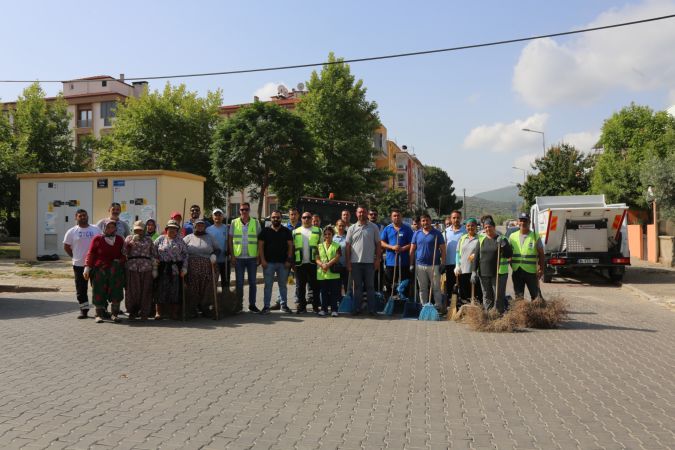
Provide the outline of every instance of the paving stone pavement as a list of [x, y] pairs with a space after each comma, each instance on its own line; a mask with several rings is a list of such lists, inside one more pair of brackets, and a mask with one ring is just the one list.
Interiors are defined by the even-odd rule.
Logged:
[[675, 314], [599, 279], [565, 280], [546, 285], [546, 295], [562, 294], [571, 302], [572, 320], [559, 330], [535, 330], [511, 334], [482, 334], [452, 322], [426, 322], [365, 318], [324, 318], [276, 313], [266, 316], [245, 314], [222, 321], [196, 320], [185, 324], [169, 321], [127, 324], [96, 324], [91, 320], [75, 320], [76, 304], [71, 293], [0, 294], [0, 448], [270, 449], [379, 449], [470, 449], [505, 448], [532, 449], [651, 449], [675, 447]]

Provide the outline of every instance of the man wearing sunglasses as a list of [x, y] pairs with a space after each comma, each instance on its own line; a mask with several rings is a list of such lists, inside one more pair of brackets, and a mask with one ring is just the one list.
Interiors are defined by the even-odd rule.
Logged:
[[185, 222], [183, 227], [184, 231], [184, 235], [186, 236], [194, 232], [194, 225], [196, 221], [200, 218], [201, 212], [200, 208], [197, 204], [190, 206], [190, 219]]
[[318, 251], [318, 246], [321, 240], [321, 229], [312, 225], [312, 214], [306, 211], [301, 214], [302, 226], [292, 231], [295, 254], [296, 277], [298, 302], [297, 314], [306, 313], [306, 306], [309, 300], [312, 304], [314, 313], [319, 313], [319, 302], [317, 272], [316, 262]]
[[250, 217], [250, 204], [245, 202], [240, 205], [240, 217], [234, 219], [231, 224], [228, 242], [228, 248], [231, 249], [231, 264], [235, 267], [236, 287], [236, 292], [238, 303], [235, 313], [243, 311], [243, 299], [244, 273], [247, 273], [249, 292], [249, 311], [259, 313], [260, 311], [256, 305], [256, 280], [257, 266], [259, 265], [258, 244], [258, 237], [260, 233], [260, 226], [257, 220]]

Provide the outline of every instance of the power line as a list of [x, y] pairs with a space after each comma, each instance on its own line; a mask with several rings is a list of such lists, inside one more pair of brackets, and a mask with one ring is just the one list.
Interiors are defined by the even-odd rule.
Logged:
[[[675, 14], [656, 17], [614, 24], [568, 31], [488, 42], [454, 47], [393, 54], [359, 58], [346, 59], [339, 61], [301, 64], [271, 67], [213, 72], [171, 75], [125, 78], [124, 81], [139, 81], [165, 79], [186, 78], [252, 73], [316, 67], [335, 64], [364, 62], [424, 55], [472, 49], [516, 43], [537, 40], [547, 38], [566, 36], [629, 26], [675, 18]], [[32, 83], [36, 81], [43, 83], [61, 83], [71, 81], [84, 82], [97, 82], [101, 80], [0, 80], [0, 83]]]

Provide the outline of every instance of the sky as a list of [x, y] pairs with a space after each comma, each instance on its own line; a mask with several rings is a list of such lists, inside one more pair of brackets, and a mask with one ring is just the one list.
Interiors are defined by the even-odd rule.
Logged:
[[[160, 1], [97, 3], [65, 0], [57, 2], [23, 1], [3, 4], [3, 44], [0, 79], [61, 80], [97, 75], [139, 77], [206, 72], [323, 62], [330, 51], [347, 59], [466, 45], [578, 29], [675, 13], [675, 0], [604, 1], [572, 0], [560, 2], [484, 0], [479, 2], [439, 1], [350, 1], [332, 2], [302, 1]], [[388, 138], [413, 150], [423, 163], [444, 168], [453, 180], [457, 192], [469, 195], [521, 182], [525, 171], [534, 158], [543, 154], [542, 135], [522, 131], [523, 127], [543, 132], [547, 146], [565, 141], [586, 152], [596, 143], [604, 120], [633, 101], [661, 111], [675, 104], [675, 67], [672, 56], [675, 45], [675, 18], [663, 21], [579, 35], [439, 54], [351, 64], [352, 73], [365, 83], [368, 99], [377, 102], [381, 122], [388, 128]], [[274, 94], [279, 83], [291, 88], [308, 80], [313, 69], [305, 68], [273, 72], [170, 80], [201, 94], [221, 88], [224, 104], [239, 104]], [[0, 83], [0, 101], [14, 101], [27, 84]], [[42, 84], [47, 93], [54, 96], [61, 88], [61, 84]], [[149, 89], [162, 89], [166, 80], [151, 80]]]

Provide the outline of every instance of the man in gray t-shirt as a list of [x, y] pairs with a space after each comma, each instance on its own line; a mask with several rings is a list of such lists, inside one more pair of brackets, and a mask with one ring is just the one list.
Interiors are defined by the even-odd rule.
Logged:
[[346, 238], [346, 258], [347, 268], [351, 273], [354, 284], [354, 304], [353, 313], [358, 315], [363, 291], [363, 285], [365, 284], [367, 296], [369, 313], [372, 315], [376, 313], [374, 282], [374, 272], [379, 269], [381, 257], [380, 230], [376, 225], [368, 221], [366, 207], [359, 206], [356, 210], [357, 222], [349, 227]]

